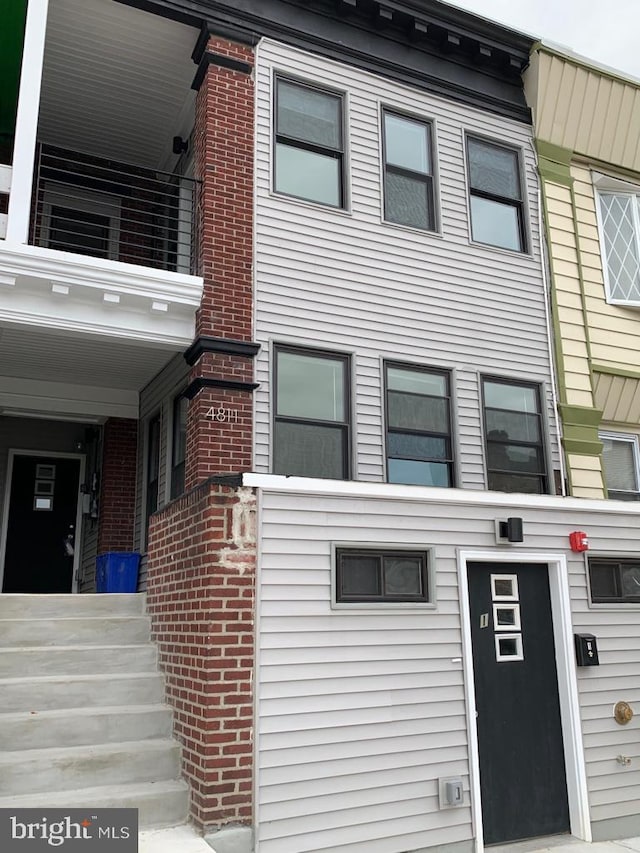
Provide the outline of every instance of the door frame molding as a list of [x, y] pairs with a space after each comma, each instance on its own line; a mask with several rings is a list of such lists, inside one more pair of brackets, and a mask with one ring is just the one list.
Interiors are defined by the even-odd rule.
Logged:
[[459, 549], [457, 555], [460, 598], [464, 683], [468, 732], [472, 821], [476, 853], [484, 853], [484, 846], [474, 675], [469, 602], [468, 563], [477, 562], [541, 563], [547, 565], [548, 569], [559, 696], [571, 833], [577, 838], [588, 842], [592, 841], [587, 783], [577, 681], [566, 554], [558, 553], [532, 552], [516, 550], [473, 550]]
[[[80, 462], [77, 490], [78, 495], [75, 528], [75, 542], [82, 546], [82, 524], [83, 518], [80, 486], [84, 482], [86, 462], [86, 455], [82, 453], [51, 452], [38, 450], [26, 450], [11, 448], [8, 452], [8, 458], [4, 500], [0, 530], [0, 596], [3, 584], [10, 504], [10, 498], [14, 464], [14, 460], [16, 456], [44, 457], [70, 459], [76, 459]], [[78, 592], [78, 573], [82, 548], [75, 546], [73, 562], [71, 594]]]

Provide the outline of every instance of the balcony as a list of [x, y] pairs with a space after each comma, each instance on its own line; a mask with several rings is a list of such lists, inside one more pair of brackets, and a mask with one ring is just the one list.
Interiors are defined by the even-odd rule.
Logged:
[[154, 269], [188, 274], [193, 271], [192, 254], [192, 223], [198, 185], [194, 180], [177, 175], [41, 144], [37, 156], [30, 238], [30, 244], [60, 251], [144, 266]]

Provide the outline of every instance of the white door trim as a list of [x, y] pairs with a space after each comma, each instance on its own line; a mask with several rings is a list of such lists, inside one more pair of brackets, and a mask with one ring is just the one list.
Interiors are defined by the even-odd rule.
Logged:
[[10, 505], [10, 499], [14, 460], [15, 456], [49, 457], [54, 458], [77, 459], [80, 463], [78, 483], [78, 493], [75, 529], [75, 541], [72, 582], [72, 593], [78, 593], [78, 576], [82, 546], [82, 503], [80, 499], [80, 487], [85, 478], [86, 454], [35, 450], [9, 449], [2, 518], [0, 529], [0, 592], [2, 589], [4, 572]]
[[458, 550], [458, 559], [463, 657], [469, 750], [472, 820], [476, 853], [484, 853], [479, 761], [469, 600], [468, 575], [468, 562], [480, 562], [544, 563], [548, 566], [562, 730], [563, 737], [571, 834], [577, 838], [588, 842], [592, 841], [586, 774], [579, 705], [566, 556], [560, 553], [537, 553], [499, 550]]

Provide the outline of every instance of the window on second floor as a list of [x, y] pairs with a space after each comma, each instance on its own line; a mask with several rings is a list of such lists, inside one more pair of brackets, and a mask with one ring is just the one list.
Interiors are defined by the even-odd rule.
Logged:
[[309, 85], [276, 77], [275, 120], [274, 191], [295, 197], [336, 207], [344, 207], [344, 181], [343, 166], [344, 154], [343, 131], [343, 100], [341, 95], [321, 90]]
[[526, 248], [523, 195], [519, 152], [514, 149], [470, 136], [467, 140], [467, 147], [470, 203], [471, 233], [473, 241], [501, 248], [524, 252]]
[[384, 193], [384, 217], [386, 221], [427, 230], [435, 230], [434, 189], [431, 132], [431, 123], [383, 110]]
[[449, 378], [448, 373], [389, 363], [385, 365], [388, 482], [417, 485], [448, 487], [454, 485], [451, 429]]
[[600, 191], [598, 195], [598, 200], [602, 239], [602, 247], [608, 300], [614, 302], [640, 304], [640, 194]]
[[511, 381], [485, 378], [483, 384], [484, 420], [486, 448], [486, 463], [489, 489], [508, 492], [547, 493], [547, 474], [544, 448], [540, 393], [538, 385], [518, 384]]
[[613, 499], [632, 501], [640, 500], [640, 457], [638, 443], [638, 436], [616, 433], [603, 432], [599, 435], [603, 443], [603, 464], [605, 481], [609, 497]]
[[350, 475], [350, 422], [349, 357], [341, 354], [285, 347], [278, 347], [275, 352], [275, 416], [273, 446], [273, 471], [277, 474], [336, 479], [347, 479]]

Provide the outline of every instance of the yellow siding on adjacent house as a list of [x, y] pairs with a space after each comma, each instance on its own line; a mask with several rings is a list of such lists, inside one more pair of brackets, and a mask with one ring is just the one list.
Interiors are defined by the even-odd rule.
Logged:
[[577, 497], [596, 498], [602, 498], [604, 494], [604, 487], [600, 457], [577, 454], [567, 454], [567, 461], [571, 472], [572, 490], [572, 495]]
[[596, 218], [596, 203], [590, 170], [586, 166], [573, 165], [571, 169], [574, 185], [576, 211], [582, 215], [578, 217], [578, 237], [584, 284], [585, 304], [591, 349], [591, 356], [594, 363], [624, 370], [640, 370], [640, 309], [606, 303], [602, 261], [597, 230], [592, 223]]

